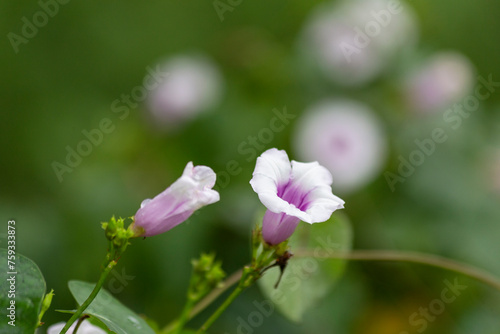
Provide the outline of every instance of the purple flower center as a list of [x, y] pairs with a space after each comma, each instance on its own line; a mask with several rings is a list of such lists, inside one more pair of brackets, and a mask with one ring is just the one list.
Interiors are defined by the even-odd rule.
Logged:
[[293, 184], [292, 179], [285, 184], [283, 185], [278, 185], [278, 189], [277, 193], [278, 197], [291, 204], [292, 204], [300, 210], [302, 211], [306, 211], [310, 203], [307, 199], [309, 192], [303, 191], [300, 187]]
[[336, 137], [334, 137], [331, 142], [331, 146], [334, 151], [339, 154], [342, 154], [348, 152], [350, 145], [349, 141], [345, 138], [338, 136]]

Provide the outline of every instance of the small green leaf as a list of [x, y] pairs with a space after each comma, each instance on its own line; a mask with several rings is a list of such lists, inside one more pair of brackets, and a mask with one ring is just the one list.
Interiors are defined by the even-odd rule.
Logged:
[[352, 232], [348, 219], [343, 215], [337, 214], [327, 222], [310, 225], [301, 223], [290, 240], [291, 251], [302, 249], [306, 249], [316, 256], [308, 258], [290, 258], [279, 285], [275, 290], [275, 285], [279, 278], [280, 271], [278, 267], [270, 269], [258, 282], [260, 287], [264, 294], [284, 316], [295, 322], [300, 322], [305, 312], [313, 307], [330, 292], [344, 271], [346, 261], [342, 260], [325, 258], [328, 254], [349, 251], [352, 244]]
[[[0, 333], [15, 333], [25, 334], [34, 333], [38, 325], [38, 318], [46, 288], [45, 281], [41, 272], [37, 265], [29, 259], [19, 254], [9, 255], [7, 249], [0, 249], [0, 263], [5, 266], [1, 269], [0, 280], [0, 306], [2, 317], [0, 324]], [[7, 272], [8, 261], [13, 261], [8, 264], [14, 266]], [[10, 274], [10, 272], [17, 272], [17, 274]], [[13, 300], [16, 304], [11, 304]], [[9, 325], [14, 323], [15, 326]]]
[[[153, 334], [155, 333], [142, 318], [126, 307], [105, 290], [101, 290], [94, 300], [84, 312], [84, 313], [95, 317], [102, 321], [110, 330], [118, 334]], [[78, 304], [82, 304], [91, 293], [95, 285], [93, 284], [80, 281], [70, 281], [68, 284], [70, 290]]]

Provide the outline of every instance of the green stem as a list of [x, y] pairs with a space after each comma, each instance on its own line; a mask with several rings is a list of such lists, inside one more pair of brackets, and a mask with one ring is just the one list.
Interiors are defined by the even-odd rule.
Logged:
[[87, 299], [77, 310], [69, 320], [59, 334], [65, 334], [73, 323], [78, 319], [95, 298], [102, 287], [104, 283], [107, 276], [116, 264], [116, 260], [110, 260], [104, 268], [96, 285], [91, 293]]
[[[202, 326], [197, 332], [197, 334], [201, 334], [206, 332], [206, 331], [220, 316], [227, 308], [236, 298], [244, 289], [240, 283], [224, 302], [210, 317]], [[242, 276], [242, 281], [239, 282], [242, 282], [244, 278]]]
[[483, 282], [500, 291], [500, 280], [486, 271], [467, 264], [450, 259], [435, 255], [415, 252], [404, 252], [388, 250], [359, 250], [343, 253], [334, 253], [324, 256], [317, 256], [314, 251], [308, 250], [299, 250], [294, 253], [294, 257], [307, 257], [337, 259], [342, 259], [356, 261], [392, 261], [417, 263], [440, 268], [456, 272]]
[[196, 301], [188, 297], [188, 299], [184, 307], [182, 312], [177, 321], [175, 325], [175, 329], [172, 332], [172, 334], [179, 334], [184, 327], [186, 323], [190, 318], [189, 316], [191, 311], [194, 306], [195, 302]]
[[[294, 252], [294, 257], [298, 258], [303, 257], [338, 259], [343, 259], [353, 261], [384, 261], [405, 262], [421, 264], [435, 267], [459, 273], [475, 279], [488, 285], [499, 291], [500, 291], [500, 279], [485, 271], [476, 267], [450, 259], [431, 254], [413, 252], [386, 250], [356, 250], [349, 252], [341, 253], [343, 252], [334, 253], [324, 256], [315, 255], [314, 251], [301, 249]], [[192, 318], [203, 310], [219, 297], [219, 296], [233, 285], [237, 283], [242, 276], [241, 270], [232, 275], [225, 281], [222, 289], [215, 290], [195, 306], [189, 318]]]
[[243, 268], [240, 280], [238, 285], [229, 296], [210, 317], [202, 326], [197, 332], [197, 334], [201, 334], [205, 332], [220, 316], [227, 308], [241, 293], [244, 289], [250, 286], [256, 282], [260, 276], [261, 267], [256, 268], [252, 266], [248, 266]]
[[[221, 285], [221, 287], [216, 288], [195, 305], [189, 313], [187, 320], [188, 321], [204, 310], [207, 307], [221, 295], [235, 284], [239, 282], [241, 278], [242, 274], [242, 270], [240, 269], [227, 278]], [[162, 329], [160, 333], [169, 333], [176, 327], [176, 322], [171, 322]]]

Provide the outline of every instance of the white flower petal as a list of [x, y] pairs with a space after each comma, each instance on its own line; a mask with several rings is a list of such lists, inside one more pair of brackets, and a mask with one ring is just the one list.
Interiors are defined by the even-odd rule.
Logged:
[[253, 175], [260, 174], [272, 179], [276, 184], [283, 184], [287, 183], [290, 177], [291, 171], [290, 161], [289, 160], [287, 154], [284, 150], [277, 150], [275, 147], [264, 152], [261, 156], [257, 158], [257, 163]]
[[288, 204], [277, 196], [278, 188], [280, 185], [284, 185], [289, 182], [291, 171], [291, 164], [285, 151], [273, 148], [264, 152], [260, 157], [258, 157], [255, 169], [253, 173], [253, 177], [250, 183], [254, 191], [258, 194], [261, 201], [267, 208], [274, 212], [279, 212], [283, 211], [287, 208]]
[[295, 186], [296, 185], [307, 191], [319, 186], [332, 184], [332, 175], [326, 168], [322, 166], [317, 162], [303, 163], [304, 162], [291, 161], [292, 169], [291, 179]]
[[304, 220], [305, 222], [312, 223], [324, 222], [330, 218], [332, 214], [335, 210], [344, 208], [345, 202], [337, 196], [333, 195], [329, 187], [317, 187], [312, 191], [308, 194], [308, 198], [312, 203], [306, 211], [312, 218], [310, 222]]
[[[78, 330], [78, 334], [106, 334], [106, 332], [100, 328], [96, 326], [93, 325], [86, 320], [82, 322], [82, 323]], [[59, 334], [60, 332], [64, 327], [66, 323], [65, 322], [61, 322], [50, 326], [47, 330], [47, 334]], [[76, 325], [76, 323], [74, 323], [70, 328], [67, 333], [68, 334], [72, 334]]]

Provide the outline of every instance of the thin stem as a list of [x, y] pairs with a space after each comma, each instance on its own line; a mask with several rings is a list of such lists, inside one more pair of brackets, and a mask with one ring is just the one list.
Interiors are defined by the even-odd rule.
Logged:
[[[186, 322], [193, 318], [202, 311], [206, 308], [222, 294], [235, 284], [241, 279], [242, 273], [242, 268], [232, 274], [223, 281], [220, 287], [213, 290], [192, 308], [186, 320]], [[171, 333], [177, 325], [176, 321], [170, 323], [163, 328], [160, 333]]]
[[87, 317], [89, 316], [85, 315], [81, 317], [80, 317], [77, 323], [73, 332], [73, 334], [76, 334], [81, 325], [86, 318], [89, 318]]
[[[264, 248], [258, 257], [254, 264], [257, 267], [262, 266], [262, 264], [268, 265], [267, 264], [268, 261], [269, 263], [269, 258], [267, 257], [271, 254], [272, 256], [272, 250]], [[255, 259], [255, 256], [252, 258]]]
[[[406, 262], [422, 264], [457, 272], [487, 284], [500, 291], [500, 280], [489, 273], [470, 265], [436, 255], [414, 252], [397, 251], [387, 250], [357, 250], [345, 253], [332, 253], [325, 256], [316, 256], [314, 251], [301, 249], [294, 252], [294, 257], [305, 257], [337, 259], [342, 259], [356, 261], [387, 261]], [[232, 286], [241, 280], [243, 272], [239, 270], [227, 278], [224, 282], [222, 287], [214, 290], [197, 304], [193, 309], [189, 315], [189, 320], [201, 312]], [[209, 327], [203, 328], [197, 333], [203, 333], [202, 329], [205, 330]]]
[[107, 276], [116, 264], [116, 260], [110, 260], [104, 268], [96, 285], [91, 293], [87, 299], [77, 310], [69, 320], [59, 334], [65, 334], [73, 323], [78, 319], [95, 298], [102, 287], [104, 283]]
[[179, 334], [184, 327], [186, 323], [190, 318], [189, 317], [190, 312], [194, 305], [194, 300], [188, 298], [188, 299], [185, 305], [181, 314], [176, 322], [174, 331], [171, 333], [175, 334]]
[[194, 307], [189, 315], [189, 320], [195, 316], [201, 312], [207, 307], [216, 299], [222, 294], [235, 284], [239, 282], [242, 276], [242, 268], [234, 273], [225, 280], [220, 288], [215, 289], [205, 297]]
[[392, 261], [418, 263], [449, 270], [468, 276], [489, 285], [494, 288], [500, 291], [500, 280], [486, 271], [464, 263], [435, 255], [415, 252], [406, 252], [387, 250], [359, 250], [343, 253], [332, 253], [325, 256], [316, 256], [314, 251], [308, 250], [299, 250], [294, 253], [294, 257], [311, 257], [318, 258], [341, 259], [357, 261]]
[[197, 334], [201, 334], [206, 332], [206, 331], [219, 317], [235, 299], [244, 289], [241, 285], [241, 284], [236, 287], [228, 298], [219, 307], [211, 316], [202, 326], [197, 332]]

